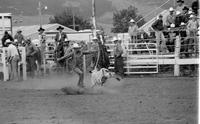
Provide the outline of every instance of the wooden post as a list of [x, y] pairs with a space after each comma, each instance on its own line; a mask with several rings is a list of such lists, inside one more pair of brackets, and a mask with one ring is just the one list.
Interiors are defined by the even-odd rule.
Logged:
[[22, 49], [22, 57], [23, 71], [23, 80], [27, 80], [27, 74], [26, 61], [26, 54], [25, 47], [20, 48]]
[[174, 71], [174, 76], [180, 76], [180, 66], [177, 62], [179, 59], [180, 52], [181, 42], [180, 44], [181, 40], [180, 42], [180, 36], [176, 36], [175, 50], [175, 58]]
[[9, 73], [8, 69], [10, 68], [7, 68], [6, 61], [6, 49], [5, 48], [1, 49], [3, 50], [2, 56], [3, 70], [4, 81], [7, 81], [9, 78]]
[[86, 55], [84, 53], [83, 58], [83, 70], [85, 76], [86, 73]]

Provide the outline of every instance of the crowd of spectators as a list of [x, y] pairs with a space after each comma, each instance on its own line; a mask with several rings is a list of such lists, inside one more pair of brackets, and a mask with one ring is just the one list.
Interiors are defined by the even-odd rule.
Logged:
[[174, 52], [175, 42], [175, 37], [180, 35], [181, 39], [181, 52], [184, 53], [185, 57], [188, 57], [194, 54], [191, 53], [197, 52], [197, 47], [198, 41], [196, 36], [197, 36], [199, 26], [198, 19], [199, 21], [198, 12], [198, 0], [196, 0], [192, 3], [191, 7], [185, 5], [183, 0], [177, 0], [177, 6], [175, 9], [172, 7], [169, 8], [169, 13], [166, 17], [166, 20], [163, 19], [163, 15], [159, 15], [157, 20], [153, 23], [149, 29], [149, 34], [148, 34], [142, 30], [138, 30], [137, 23], [133, 20], [130, 21], [129, 31], [128, 32], [131, 39], [132, 44], [133, 43], [141, 41], [149, 42], [153, 40], [149, 40], [151, 39], [156, 39], [156, 41], [159, 51], [160, 52], [164, 54], [167, 53]]

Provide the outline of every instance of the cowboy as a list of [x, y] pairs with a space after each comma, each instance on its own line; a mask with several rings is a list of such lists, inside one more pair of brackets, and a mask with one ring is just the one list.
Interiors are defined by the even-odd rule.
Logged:
[[62, 63], [66, 64], [62, 66], [65, 66], [64, 68], [66, 69], [66, 65], [68, 67], [68, 71], [71, 72], [72, 70], [70, 66], [72, 66], [72, 62], [73, 64], [72, 60], [72, 56], [74, 51], [73, 47], [73, 43], [70, 41], [65, 41], [62, 43], [63, 49], [63, 54], [62, 55], [64, 56], [59, 56], [61, 57], [57, 58], [57, 61], [60, 63], [60, 61], [63, 61], [61, 63]]
[[22, 34], [22, 30], [18, 29], [20, 30], [17, 30], [17, 32], [14, 37], [14, 39], [17, 39], [19, 46], [22, 46], [22, 44], [24, 40], [24, 36]]
[[[160, 50], [165, 53], [166, 51], [165, 52], [166, 48], [166, 40], [163, 33], [164, 28], [163, 21], [163, 16], [161, 15], [160, 14], [158, 20], [157, 20], [152, 24], [152, 28], [155, 30], [156, 34], [156, 39], [158, 50], [159, 53], [160, 51]], [[161, 47], [160, 44], [160, 40], [161, 42]]]
[[131, 41], [132, 43], [136, 43], [137, 37], [138, 27], [136, 23], [135, 24], [135, 20], [131, 19], [130, 21], [130, 25], [128, 29], [129, 37], [130, 35]]
[[16, 46], [14, 44], [14, 42], [13, 42], [8, 39], [7, 39], [5, 43], [8, 45], [8, 49], [7, 47], [8, 53], [8, 60], [7, 60], [10, 66], [9, 65], [10, 70], [9, 68], [10, 72], [10, 80], [14, 80], [15, 81], [19, 80], [18, 69], [18, 63], [20, 60], [20, 56]]
[[38, 49], [37, 53], [35, 55], [35, 59], [37, 62], [37, 71], [40, 76], [41, 73], [41, 68], [42, 62], [45, 63], [45, 57], [46, 43], [46, 35], [44, 34], [45, 28], [44, 30], [41, 26], [38, 30], [38, 35], [39, 43], [37, 47]]
[[[197, 38], [197, 34], [199, 26], [199, 22], [197, 20], [195, 15], [191, 15], [190, 18], [190, 19], [187, 25], [187, 28], [189, 36], [189, 44], [195, 44], [193, 43], [198, 44], [197, 41], [198, 41]], [[189, 51], [192, 51], [193, 45], [190, 45], [189, 47]], [[195, 46], [194, 48], [195, 52], [197, 48], [196, 47], [198, 46]]]
[[181, 12], [180, 11], [176, 11], [175, 24], [176, 29], [177, 28], [180, 27], [181, 21], [182, 23], [182, 19]]
[[7, 45], [5, 43], [8, 38], [10, 41], [14, 41], [13, 37], [7, 32], [9, 31], [5, 31], [4, 34], [4, 35], [1, 40], [2, 40], [2, 45], [3, 47], [7, 47]]
[[199, 7], [199, 0], [195, 0], [192, 4], [191, 9], [192, 7], [192, 10], [196, 16], [198, 15]]
[[122, 79], [124, 76], [124, 69], [123, 64], [124, 66], [122, 54], [123, 54], [123, 49], [121, 44], [121, 40], [120, 40], [116, 37], [114, 37], [113, 40], [114, 44], [115, 42], [114, 51], [114, 68], [116, 75], [121, 77]]
[[175, 10], [181, 12], [182, 14], [183, 8], [187, 5], [184, 4], [184, 0], [177, 0], [177, 3], [178, 5]]
[[182, 22], [187, 23], [189, 20], [190, 14], [188, 13], [189, 9], [189, 8], [185, 6], [183, 9], [183, 11], [181, 15], [182, 21]]
[[171, 6], [169, 10], [169, 15], [167, 15], [166, 24], [167, 27], [169, 28], [171, 24], [175, 24], [175, 17], [174, 10]]
[[37, 54], [38, 50], [36, 46], [32, 43], [30, 38], [28, 38], [25, 43], [26, 43], [25, 49], [26, 47], [26, 55], [27, 65], [28, 67], [26, 68], [28, 68], [30, 72], [30, 76], [33, 78], [35, 76], [35, 72], [34, 71], [36, 70], [35, 55]]
[[79, 78], [77, 85], [78, 87], [83, 88], [84, 88], [84, 80], [83, 65], [83, 54], [80, 46], [76, 43], [74, 43], [73, 46], [74, 50], [73, 55], [74, 66], [73, 68], [74, 72], [76, 72], [78, 74]]
[[68, 38], [66, 34], [66, 33], [63, 32], [64, 28], [65, 27], [60, 26], [55, 30], [58, 30], [58, 34], [57, 32], [55, 39], [57, 45], [59, 43], [66, 40], [67, 38], [68, 40]]

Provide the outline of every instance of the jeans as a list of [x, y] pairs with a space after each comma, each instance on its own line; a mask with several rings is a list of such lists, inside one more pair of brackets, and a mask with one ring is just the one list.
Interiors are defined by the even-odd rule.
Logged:
[[[164, 51], [166, 48], [166, 40], [162, 31], [156, 31], [156, 42], [158, 49], [158, 53], [159, 51], [166, 52]], [[161, 40], [161, 44], [160, 42]]]

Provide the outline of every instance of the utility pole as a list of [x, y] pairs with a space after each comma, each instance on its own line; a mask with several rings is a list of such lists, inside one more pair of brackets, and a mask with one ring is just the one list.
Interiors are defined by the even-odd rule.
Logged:
[[96, 36], [96, 17], [95, 19], [96, 13], [95, 0], [92, 0], [92, 14], [93, 28], [93, 36]]
[[42, 27], [42, 11], [41, 13], [42, 10], [41, 5], [41, 1], [40, 0], [38, 4], [38, 8], [40, 23], [39, 21], [40, 24], [41, 29]]
[[39, 21], [40, 25], [39, 23], [40, 27], [42, 27], [42, 10], [47, 10], [47, 6], [42, 5], [41, 0], [39, 0], [38, 5], [38, 11], [40, 22]]

